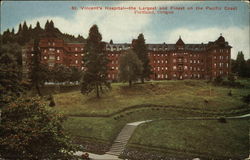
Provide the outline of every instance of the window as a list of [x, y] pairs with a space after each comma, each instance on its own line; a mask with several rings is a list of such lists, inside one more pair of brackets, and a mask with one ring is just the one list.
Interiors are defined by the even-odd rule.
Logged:
[[194, 60], [194, 63], [196, 63], [196, 60]]
[[198, 65], [200, 62], [198, 59], [197, 61]]
[[81, 61], [82, 65], [84, 62], [85, 61]]
[[166, 65], [168, 62], [166, 59], [165, 61]]
[[55, 49], [53, 48], [49, 48], [49, 51], [55, 51]]
[[83, 48], [81, 48], [81, 51], [83, 51]]
[[164, 67], [162, 67], [162, 72], [164, 69]]
[[173, 77], [176, 77], [176, 74], [173, 74]]
[[45, 49], [44, 52], [45, 53], [48, 51]]
[[60, 57], [58, 55], [57, 58], [58, 62], [60, 59]]
[[214, 63], [214, 67], [216, 68], [216, 63]]
[[76, 60], [75, 63], [78, 64], [78, 60]]
[[184, 69], [187, 70], [189, 68], [186, 66], [184, 66]]
[[75, 51], [79, 50], [77, 49], [79, 48], [75, 48]]
[[81, 54], [82, 57], [84, 54]]
[[186, 57], [184, 60], [185, 64], [187, 61]]
[[173, 70], [176, 70], [176, 66], [173, 66]]
[[216, 56], [214, 56], [214, 59], [216, 59]]
[[168, 77], [167, 73], [166, 75], [165, 73], [165, 79], [169, 78]]
[[111, 77], [109, 73], [108, 76], [109, 79]]
[[190, 70], [192, 70], [192, 67], [190, 67]]
[[162, 62], [163, 63], [164, 63], [163, 59]]
[[160, 63], [159, 59], [158, 61], [157, 59], [157, 63]]
[[54, 41], [52, 45], [55, 46], [55, 45]]
[[49, 55], [49, 59], [52, 60], [56, 59], [55, 58], [55, 56], [53, 55]]
[[76, 58], [78, 55], [79, 54], [75, 54]]
[[190, 60], [190, 63], [192, 63], [192, 60]]
[[176, 61], [176, 59], [173, 59], [174, 64]]
[[166, 70], [169, 68], [165, 67], [165, 71]]
[[60, 50], [57, 50], [57, 53], [60, 53]]
[[45, 55], [44, 57], [45, 61], [47, 58]]
[[160, 67], [158, 67], [158, 71], [160, 71]]
[[49, 47], [51, 44], [49, 41], [48, 43]]
[[161, 75], [159, 73], [157, 76], [158, 80], [159, 79]]
[[116, 70], [118, 70], [118, 67], [116, 67]]
[[227, 69], [229, 66], [227, 62], [226, 65]]

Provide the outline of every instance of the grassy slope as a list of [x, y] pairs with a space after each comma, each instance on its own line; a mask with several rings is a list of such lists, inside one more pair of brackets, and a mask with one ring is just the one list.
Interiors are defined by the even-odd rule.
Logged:
[[[172, 105], [190, 108], [188, 107], [204, 108], [204, 99], [208, 99], [209, 103], [206, 107], [207, 110], [221, 110], [233, 108], [242, 105], [241, 99], [242, 95], [245, 95], [250, 92], [250, 89], [231, 89], [234, 96], [230, 97], [227, 94], [231, 88], [209, 86], [205, 81], [171, 81], [149, 82], [144, 85], [137, 85], [130, 89], [124, 84], [112, 84], [113, 89], [100, 99], [91, 98], [87, 96], [81, 95], [79, 91], [57, 94], [55, 95], [56, 109], [71, 115], [81, 115], [82, 113], [90, 115], [97, 114], [106, 115], [115, 112], [124, 108], [138, 104], [149, 104]], [[228, 150], [228, 151], [237, 156], [246, 151], [246, 144], [242, 141], [247, 139], [244, 133], [235, 131], [240, 130], [234, 122], [223, 125], [228, 127], [224, 127], [216, 122], [209, 121], [202, 127], [199, 121], [182, 121], [182, 123], [164, 121], [158, 123], [152, 123], [152, 127], [146, 128], [141, 127], [133, 138], [130, 144], [134, 143], [159, 147], [181, 150], [193, 146], [190, 151], [194, 151], [211, 154], [218, 154]], [[192, 116], [193, 113], [188, 113], [170, 109], [139, 108], [127, 111], [114, 116], [105, 118], [97, 117], [70, 117], [65, 124], [65, 128], [71, 135], [75, 139], [80, 143], [86, 140], [94, 142], [99, 142], [107, 144], [111, 144], [114, 139], [125, 124], [129, 122], [151, 119]], [[222, 137], [210, 142], [220, 142], [223, 145], [216, 145], [208, 149], [200, 146], [208, 144], [213, 137]], [[184, 143], [183, 140], [187, 134], [190, 139], [189, 143]], [[164, 137], [165, 130], [168, 130], [170, 141]], [[141, 139], [143, 134], [151, 139], [142, 141]], [[227, 137], [232, 144], [230, 148], [226, 141]], [[237, 124], [239, 126], [246, 126], [245, 122]], [[182, 134], [181, 127], [187, 133]], [[206, 136], [208, 137], [206, 141], [202, 140]], [[210, 87], [212, 92], [211, 97], [209, 90]], [[229, 147], [222, 150], [220, 147]], [[196, 146], [197, 141], [202, 142]], [[214, 125], [216, 130], [211, 129]], [[229, 131], [235, 133], [230, 135]], [[177, 140], [182, 138], [182, 142]], [[113, 118], [119, 118], [117, 121]], [[248, 81], [243, 82], [248, 84]], [[236, 149], [238, 146], [240, 150]], [[215, 150], [219, 150], [217, 153]]]
[[[95, 99], [93, 95], [87, 96], [83, 95], [78, 91], [71, 92], [67, 93], [57, 94], [55, 96], [56, 105], [57, 103], [56, 109], [70, 115], [93, 114], [99, 114], [106, 115], [120, 110], [127, 107], [140, 104], [174, 105], [184, 107], [205, 108], [212, 110], [220, 110], [233, 108], [242, 105], [241, 96], [247, 94], [250, 90], [248, 89], [232, 89], [233, 97], [226, 96], [230, 89], [223, 87], [215, 87], [209, 84], [204, 81], [198, 80], [186, 80], [184, 81], [168, 81], [152, 82], [148, 82], [144, 85], [137, 85], [132, 88], [126, 87], [125, 84], [120, 84], [120, 83], [112, 85], [113, 89], [102, 97], [101, 99]], [[205, 107], [204, 101], [206, 98], [209, 102]], [[210, 87], [211, 89], [211, 96], [210, 93]]]
[[231, 157], [240, 158], [246, 158], [248, 155], [248, 134], [249, 120], [228, 120], [227, 123], [220, 123], [216, 120], [202, 121], [197, 121], [193, 120], [187, 121], [171, 120], [164, 120], [160, 121], [157, 121], [139, 126], [130, 141], [129, 147], [134, 146], [142, 145], [150, 147], [163, 148], [167, 148], [164, 150], [174, 150], [181, 151], [184, 153], [192, 152], [195, 153], [200, 153], [206, 155], [210, 155], [214, 157], [219, 156]]

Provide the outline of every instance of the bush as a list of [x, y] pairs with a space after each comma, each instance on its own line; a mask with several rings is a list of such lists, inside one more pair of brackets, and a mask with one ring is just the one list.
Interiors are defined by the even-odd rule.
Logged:
[[232, 92], [231, 89], [228, 93], [228, 96], [232, 96]]
[[45, 105], [41, 101], [39, 98], [20, 98], [15, 101], [7, 105], [2, 111], [2, 118], [0, 126], [0, 152], [1, 158], [8, 159], [74, 159], [73, 151], [76, 151], [76, 147], [72, 145], [70, 140], [64, 133], [62, 124], [65, 119], [65, 117], [50, 110], [47, 110]]
[[247, 95], [242, 97], [242, 101], [245, 103], [249, 104], [250, 102], [250, 94]]
[[214, 83], [218, 85], [222, 83], [223, 81], [223, 80], [222, 76], [218, 76], [214, 79]]
[[51, 94], [49, 98], [50, 102], [49, 105], [50, 107], [54, 107], [56, 105], [54, 99], [52, 95]]
[[221, 123], [226, 123], [227, 122], [225, 117], [221, 117], [217, 120]]

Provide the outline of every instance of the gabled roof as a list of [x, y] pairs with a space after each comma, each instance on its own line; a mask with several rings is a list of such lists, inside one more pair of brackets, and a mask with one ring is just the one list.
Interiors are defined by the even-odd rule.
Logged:
[[181, 38], [180, 36], [178, 40], [176, 43], [176, 45], [182, 46], [185, 45], [185, 44]]

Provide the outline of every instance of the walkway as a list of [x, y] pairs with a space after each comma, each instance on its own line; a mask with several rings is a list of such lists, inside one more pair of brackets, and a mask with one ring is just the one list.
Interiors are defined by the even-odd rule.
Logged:
[[124, 128], [121, 131], [115, 140], [109, 151], [108, 150], [107, 154], [119, 156], [124, 150], [126, 145], [128, 141], [132, 135], [137, 126], [143, 123], [149, 122], [152, 120], [147, 120], [149, 121], [143, 121], [131, 123], [126, 124]]
[[[123, 160], [117, 157], [124, 151], [124, 150], [128, 141], [132, 135], [137, 126], [138, 126], [143, 123], [146, 123], [151, 121], [153, 120], [148, 120], [146, 121], [142, 121], [130, 123], [127, 123], [118, 135], [110, 149], [106, 154], [102, 155], [95, 154], [89, 153], [89, 158], [92, 160]], [[213, 117], [204, 117], [206, 118], [202, 117], [188, 117], [186, 118], [174, 118], [164, 119], [167, 120], [201, 120], [217, 119], [219, 118]], [[250, 114], [247, 114], [238, 116], [231, 117], [227, 117], [225, 118], [234, 119], [239, 119], [243, 118], [250, 117]], [[86, 152], [79, 151], [75, 153], [75, 155], [80, 156]]]
[[[110, 149], [106, 154], [102, 155], [100, 155], [89, 153], [89, 158], [95, 160], [122, 160], [117, 157], [123, 152], [128, 141], [132, 135], [137, 126], [143, 123], [146, 123], [151, 121], [152, 120], [148, 120], [146, 121], [142, 121], [130, 123], [126, 124], [119, 134], [118, 135]], [[75, 155], [80, 156], [85, 152], [79, 151], [75, 153]]]

